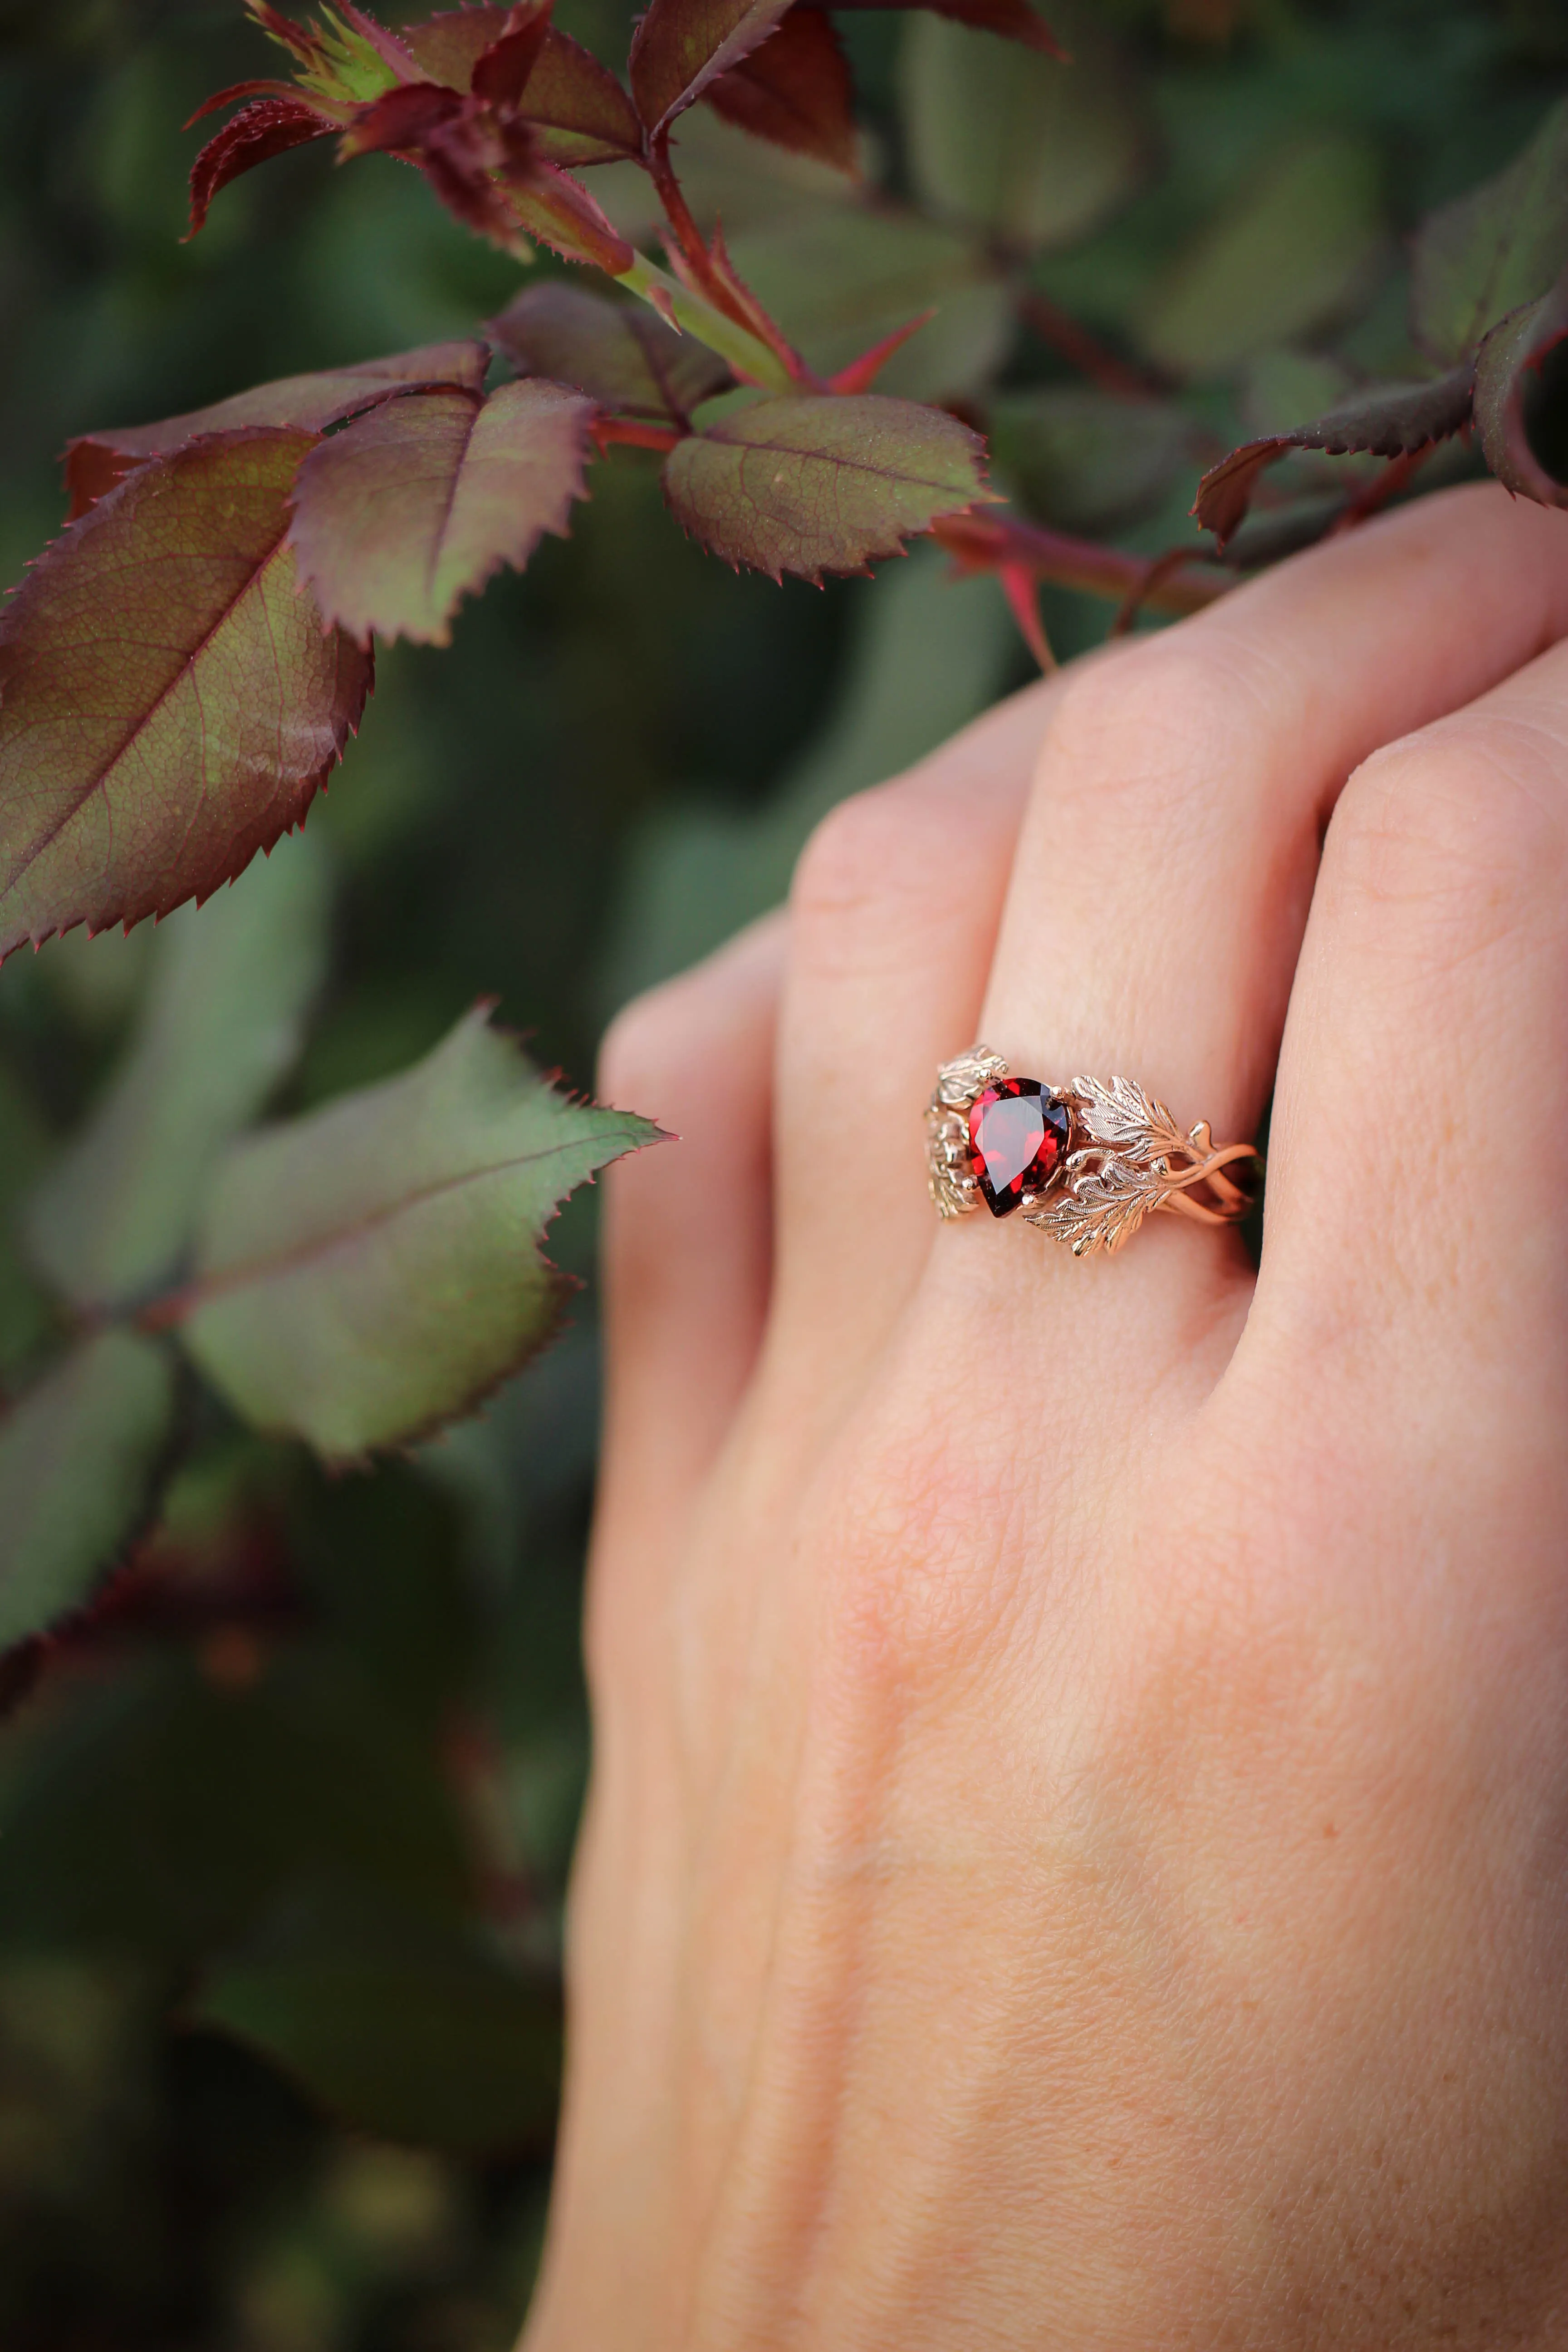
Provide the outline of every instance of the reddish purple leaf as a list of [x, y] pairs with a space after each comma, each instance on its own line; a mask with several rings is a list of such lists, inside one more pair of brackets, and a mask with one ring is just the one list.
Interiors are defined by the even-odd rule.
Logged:
[[859, 572], [871, 558], [896, 553], [906, 538], [986, 497], [981, 438], [950, 414], [910, 401], [876, 395], [791, 395], [764, 399], [737, 410], [704, 433], [680, 441], [665, 460], [666, 498], [683, 526], [718, 555], [779, 576], [786, 571], [816, 582], [824, 572]]
[[472, 88], [474, 68], [487, 50], [506, 36], [510, 19], [519, 12], [506, 5], [460, 6], [437, 15], [418, 25], [404, 27], [400, 37], [420, 73], [433, 81], [466, 92]]
[[317, 446], [301, 467], [295, 493], [292, 537], [300, 570], [330, 618], [364, 643], [373, 632], [446, 644], [455, 607], [504, 563], [521, 569], [543, 530], [565, 534], [571, 503], [582, 495], [592, 402], [559, 384], [530, 380], [505, 384], [488, 401], [458, 391], [412, 394], [390, 401]]
[[642, 133], [635, 107], [618, 80], [589, 52], [566, 35], [552, 27], [527, 84], [519, 108], [536, 135], [541, 153], [556, 164], [572, 168], [640, 156]]
[[822, 11], [795, 8], [752, 55], [709, 84], [706, 99], [717, 113], [742, 129], [853, 175], [858, 170], [852, 83], [847, 61], [833, 27]]
[[1048, 26], [1027, 0], [801, 0], [804, 5], [824, 5], [838, 8], [897, 8], [918, 5], [967, 26], [1022, 43], [1051, 57], [1062, 58], [1068, 54]]
[[664, 425], [684, 426], [693, 407], [733, 383], [727, 364], [697, 341], [668, 327], [642, 302], [609, 299], [556, 280], [525, 289], [488, 329], [499, 351], [524, 374], [552, 379], [578, 388], [608, 411]]
[[1496, 325], [1482, 341], [1476, 366], [1475, 414], [1483, 452], [1493, 474], [1510, 489], [1548, 506], [1568, 507], [1568, 274], [1566, 270], [1551, 291]]
[[315, 436], [301, 432], [258, 430], [208, 437], [142, 467], [44, 551], [0, 614], [0, 955], [85, 921], [93, 929], [160, 913], [216, 889], [300, 819], [357, 725], [373, 677], [370, 660], [342, 633], [326, 629], [313, 598], [302, 591], [288, 539], [288, 490]]
[[1445, 376], [1429, 383], [1373, 385], [1316, 421], [1285, 434], [1268, 436], [1238, 447], [1203, 478], [1192, 512], [1223, 549], [1245, 518], [1261, 472], [1290, 448], [1319, 449], [1336, 456], [1363, 452], [1390, 458], [1413, 453], [1459, 431], [1470, 418], [1474, 368], [1468, 361]]
[[470, 85], [473, 95], [497, 108], [516, 108], [539, 57], [549, 31], [548, 4], [544, 7], [514, 11], [519, 21], [483, 52], [474, 67]]
[[342, 136], [339, 153], [344, 161], [371, 152], [415, 152], [435, 132], [450, 124], [463, 110], [464, 101], [460, 92], [434, 83], [414, 82], [397, 86], [357, 110]]
[[145, 458], [170, 451], [202, 435], [249, 426], [290, 427], [318, 432], [405, 388], [457, 385], [476, 393], [481, 390], [489, 361], [488, 345], [476, 340], [434, 345], [338, 369], [284, 379], [258, 386], [205, 408], [144, 425], [100, 429], [69, 442], [65, 456], [65, 478], [71, 502], [68, 520], [74, 520]]
[[630, 80], [637, 111], [652, 133], [660, 133], [721, 75], [732, 69], [767, 39], [789, 8], [792, 0], [653, 0], [637, 24], [629, 56]]
[[190, 173], [191, 212], [186, 241], [200, 232], [216, 194], [240, 175], [280, 153], [329, 136], [338, 129], [337, 123], [303, 100], [269, 97], [245, 108], [199, 152]]
[[616, 278], [633, 267], [635, 251], [587, 190], [568, 173], [538, 157], [527, 168], [509, 177], [509, 193], [515, 217], [531, 236], [548, 245], [566, 259], [595, 267]]

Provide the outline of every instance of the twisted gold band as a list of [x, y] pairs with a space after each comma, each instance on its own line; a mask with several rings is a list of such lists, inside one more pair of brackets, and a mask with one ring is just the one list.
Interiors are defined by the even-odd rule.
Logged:
[[1255, 1195], [1226, 1171], [1245, 1160], [1261, 1170], [1261, 1155], [1248, 1143], [1215, 1148], [1206, 1120], [1184, 1132], [1165, 1107], [1131, 1079], [1080, 1076], [1060, 1087], [1011, 1076], [1005, 1062], [984, 1045], [979, 1045], [942, 1067], [927, 1114], [929, 1181], [931, 1196], [942, 1218], [962, 1216], [986, 1205], [998, 1217], [1016, 1212], [1081, 1256], [1121, 1248], [1149, 1213], [1163, 1210], [1211, 1226], [1232, 1223], [1246, 1214]]

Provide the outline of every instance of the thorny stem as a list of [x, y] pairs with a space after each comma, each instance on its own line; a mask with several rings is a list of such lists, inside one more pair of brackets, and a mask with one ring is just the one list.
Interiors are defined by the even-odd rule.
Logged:
[[698, 288], [719, 310], [766, 342], [792, 382], [810, 379], [808, 371], [773, 320], [758, 303], [748, 310], [715, 264], [714, 258], [689, 209], [669, 157], [667, 135], [648, 141], [646, 163], [680, 257], [697, 282]]
[[677, 428], [630, 418], [598, 416], [589, 429], [601, 450], [612, 445], [626, 445], [668, 453], [685, 435]]
[[1019, 316], [1041, 339], [1102, 391], [1118, 397], [1142, 399], [1163, 396], [1167, 388], [1159, 377], [1121, 359], [1068, 312], [1037, 289], [1017, 288], [1014, 300]]
[[1179, 615], [1197, 611], [1229, 591], [1235, 581], [1188, 569], [1173, 570], [1152, 582], [1150, 559], [1018, 520], [970, 510], [938, 520], [930, 533], [968, 572], [1001, 572], [1004, 565], [1031, 572], [1037, 578], [1122, 603], [1135, 592], [1152, 608]]
[[1414, 475], [1439, 445], [1434, 441], [1394, 457], [1349, 503], [1331, 526], [1327, 536], [1335, 536], [1354, 528], [1383, 509], [1387, 502], [1404, 490]]
[[646, 300], [664, 318], [722, 357], [743, 381], [771, 391], [790, 391], [793, 379], [776, 354], [757, 335], [639, 253], [617, 281]]

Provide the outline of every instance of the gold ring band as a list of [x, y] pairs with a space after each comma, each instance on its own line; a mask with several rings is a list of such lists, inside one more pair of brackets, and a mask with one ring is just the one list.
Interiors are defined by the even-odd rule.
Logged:
[[1248, 1143], [1215, 1148], [1206, 1120], [1184, 1132], [1164, 1106], [1131, 1079], [1079, 1076], [1062, 1086], [1012, 1076], [1005, 1061], [984, 1045], [979, 1045], [942, 1067], [927, 1114], [929, 1181], [932, 1200], [943, 1219], [969, 1214], [984, 1206], [999, 1218], [1016, 1213], [1082, 1256], [1121, 1247], [1150, 1213], [1166, 1211], [1208, 1225], [1231, 1224], [1247, 1213], [1255, 1194], [1226, 1171], [1247, 1160], [1261, 1171], [1261, 1155]]

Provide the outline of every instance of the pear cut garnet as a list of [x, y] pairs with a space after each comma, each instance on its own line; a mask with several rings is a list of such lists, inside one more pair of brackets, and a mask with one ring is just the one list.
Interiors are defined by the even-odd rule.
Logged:
[[969, 1134], [973, 1173], [992, 1214], [1001, 1218], [1045, 1192], [1057, 1173], [1068, 1142], [1068, 1113], [1038, 1082], [1021, 1078], [997, 1079], [976, 1097], [969, 1113]]

